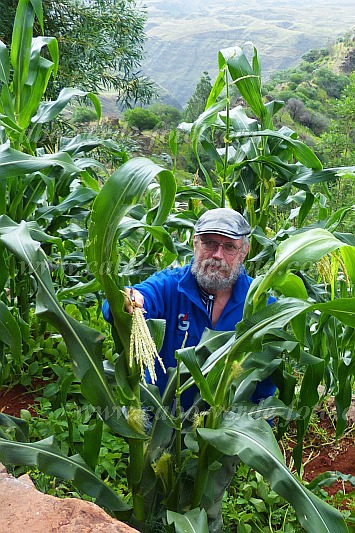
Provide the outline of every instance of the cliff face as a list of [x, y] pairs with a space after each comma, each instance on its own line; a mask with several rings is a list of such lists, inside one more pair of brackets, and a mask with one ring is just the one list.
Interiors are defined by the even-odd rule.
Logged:
[[258, 49], [262, 65], [262, 71], [264, 78], [277, 71], [296, 65], [303, 53], [311, 49], [325, 46], [355, 26], [355, 6], [352, 0], [331, 0], [327, 3], [322, 0], [315, 0], [311, 2], [304, 0], [268, 0], [262, 3], [257, 0], [239, 3], [233, 0], [145, 0], [148, 16], [146, 28], [147, 37], [146, 50], [146, 58], [142, 64], [142, 72], [150, 77], [169, 92], [181, 105], [185, 105], [195, 88], [203, 72], [207, 70], [213, 80], [217, 72], [217, 58], [218, 50], [236, 45], [242, 46], [249, 41]]
[[349, 48], [342, 62], [341, 67], [341, 71], [346, 74], [351, 74], [355, 69], [355, 35], [353, 38], [352, 44], [353, 42], [353, 48], [349, 47]]

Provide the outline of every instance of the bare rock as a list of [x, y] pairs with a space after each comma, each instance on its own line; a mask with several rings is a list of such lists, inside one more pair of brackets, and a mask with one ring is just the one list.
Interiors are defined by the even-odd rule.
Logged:
[[94, 532], [117, 533], [138, 533], [136, 530], [114, 519], [94, 503], [72, 498], [61, 499], [40, 493], [35, 487], [30, 478], [26, 475], [16, 478], [8, 474], [0, 462], [0, 532], [16, 533], [25, 531], [27, 533], [51, 533], [55, 532], [66, 533], [89, 533]]

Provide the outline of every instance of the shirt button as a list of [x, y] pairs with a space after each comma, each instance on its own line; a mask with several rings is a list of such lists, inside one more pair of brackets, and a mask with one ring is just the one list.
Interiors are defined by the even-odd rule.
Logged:
[[209, 300], [213, 300], [214, 298], [214, 296], [213, 295], [209, 295]]

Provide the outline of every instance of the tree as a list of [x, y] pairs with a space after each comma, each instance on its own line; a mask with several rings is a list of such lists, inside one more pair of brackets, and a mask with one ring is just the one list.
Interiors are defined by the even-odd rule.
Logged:
[[343, 75], [338, 75], [334, 73], [326, 68], [322, 68], [317, 71], [316, 78], [315, 78], [318, 85], [325, 90], [330, 98], [339, 98], [342, 92], [347, 85], [349, 81], [347, 76]]
[[86, 106], [77, 106], [79, 107], [75, 107], [72, 116], [71, 120], [73, 124], [79, 124], [91, 122], [97, 120], [97, 116], [95, 110]]
[[[145, 38], [144, 29], [146, 15], [143, 9], [137, 7], [135, 0], [90, 0], [90, 2], [81, 2], [77, 0], [64, 0], [57, 2], [53, 0], [45, 0], [43, 4], [45, 33], [58, 39], [61, 64], [57, 79], [49, 85], [47, 95], [53, 98], [61, 88], [74, 86], [87, 91], [96, 91], [106, 89], [114, 89], [118, 94], [118, 100], [126, 104], [137, 101], [148, 104], [154, 91], [152, 82], [139, 73], [139, 66], [142, 59]], [[3, 18], [0, 33], [0, 38], [8, 45], [11, 40], [11, 31], [16, 2], [10, 0], [0, 1]], [[39, 26], [36, 34], [41, 33]]]
[[159, 117], [162, 122], [163, 127], [167, 129], [174, 128], [180, 123], [182, 119], [182, 115], [181, 111], [174, 107], [170, 105], [157, 102], [149, 106], [149, 110]]
[[209, 77], [208, 72], [204, 71], [196, 87], [195, 91], [188, 102], [184, 112], [184, 119], [188, 122], [194, 122], [198, 117], [205, 109], [206, 103], [212, 88], [210, 75]]
[[124, 117], [127, 122], [129, 126], [137, 128], [140, 130], [151, 130], [160, 122], [160, 118], [156, 114], [151, 111], [147, 109], [139, 108], [129, 109], [125, 112]]
[[285, 107], [285, 108], [289, 113], [292, 119], [296, 121], [299, 121], [300, 117], [305, 110], [305, 106], [303, 101], [295, 98], [290, 98], [287, 103]]
[[349, 78], [349, 84], [344, 90], [340, 99], [334, 102], [332, 109], [335, 119], [331, 121], [329, 131], [323, 134], [321, 138], [322, 142], [320, 148], [322, 154], [326, 164], [332, 166], [349, 165], [353, 164], [353, 155], [355, 151], [355, 135], [354, 131], [355, 115], [355, 74], [353, 73]]

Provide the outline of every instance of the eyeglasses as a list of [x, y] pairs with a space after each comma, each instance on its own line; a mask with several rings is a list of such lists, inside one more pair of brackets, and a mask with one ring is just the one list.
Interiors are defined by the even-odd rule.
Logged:
[[201, 244], [206, 251], [211, 252], [215, 252], [220, 248], [218, 247], [222, 247], [223, 252], [228, 255], [234, 256], [238, 254], [239, 251], [240, 253], [241, 247], [236, 246], [230, 242], [222, 243], [212, 240], [202, 241], [204, 240], [200, 239]]

